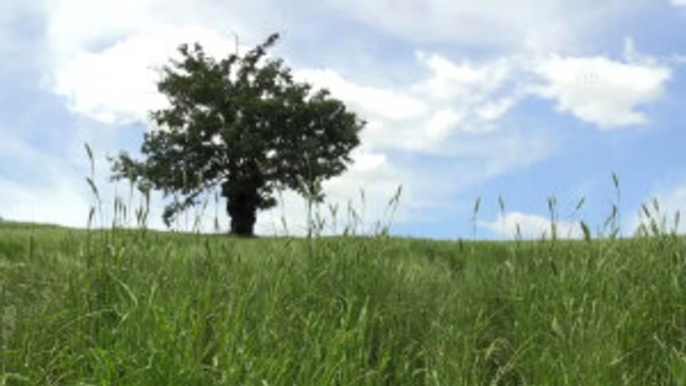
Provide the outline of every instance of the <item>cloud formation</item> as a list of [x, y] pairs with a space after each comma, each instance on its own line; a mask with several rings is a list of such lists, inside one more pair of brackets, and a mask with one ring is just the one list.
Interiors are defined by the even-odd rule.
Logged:
[[610, 0], [601, 3], [591, 0], [522, 0], [518, 1], [498, 0], [466, 0], [462, 1], [436, 0], [417, 1], [413, 0], [377, 1], [355, 0], [326, 0], [338, 11], [370, 25], [414, 42], [452, 41], [467, 46], [492, 46], [550, 50], [571, 49], [603, 27], [609, 18], [617, 18], [639, 11], [647, 2], [643, 0], [626, 1]]
[[666, 82], [671, 78], [671, 70], [666, 66], [653, 62], [644, 62], [618, 61], [599, 56], [593, 57], [563, 57], [555, 55], [537, 64], [535, 71], [544, 79], [545, 84], [534, 91], [537, 95], [554, 100], [558, 111], [570, 113], [582, 120], [594, 124], [602, 131], [648, 123], [649, 119], [639, 108], [656, 101], [664, 94]]
[[[538, 215], [525, 213], [515, 211], [499, 215], [495, 220], [488, 222], [481, 222], [480, 226], [488, 229], [503, 237], [509, 238], [518, 236], [524, 238], [531, 239], [550, 238], [552, 233], [552, 224], [550, 219]], [[583, 237], [583, 233], [580, 224], [564, 221], [556, 221], [555, 225], [558, 238], [579, 238]]]
[[176, 57], [178, 46], [183, 43], [191, 44], [200, 42], [209, 54], [223, 56], [234, 50], [234, 44], [227, 39], [218, 35], [210, 29], [197, 28], [187, 28], [161, 29], [150, 34], [130, 37], [97, 52], [82, 50], [70, 61], [57, 68], [54, 74], [53, 89], [56, 94], [66, 98], [69, 109], [73, 112], [110, 124], [125, 124], [135, 122], [146, 122], [148, 111], [166, 106], [166, 99], [156, 90], [156, 82], [160, 79], [162, 66], [167, 64], [170, 57]]

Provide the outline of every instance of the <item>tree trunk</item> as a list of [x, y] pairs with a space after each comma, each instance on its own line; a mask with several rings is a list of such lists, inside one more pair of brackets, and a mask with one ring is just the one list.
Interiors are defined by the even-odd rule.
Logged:
[[252, 237], [254, 234], [254, 225], [256, 221], [257, 206], [259, 198], [256, 190], [252, 191], [238, 191], [229, 193], [226, 197], [227, 201], [227, 211], [231, 221], [231, 234], [243, 237]]

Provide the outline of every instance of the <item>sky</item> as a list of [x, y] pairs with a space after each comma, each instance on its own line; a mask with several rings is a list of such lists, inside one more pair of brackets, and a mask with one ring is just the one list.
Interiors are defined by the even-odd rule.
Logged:
[[[199, 42], [216, 58], [247, 50], [277, 31], [282, 37], [270, 54], [284, 59], [298, 79], [328, 89], [367, 122], [347, 173], [324, 183], [328, 203], [320, 208], [328, 232], [340, 231], [347, 225], [365, 233], [389, 224], [393, 235], [447, 239], [467, 238], [512, 239], [516, 234], [533, 239], [550, 232], [551, 202], [560, 237], [580, 237], [582, 220], [598, 232], [616, 205], [623, 235], [630, 235], [643, 220], [638, 214], [644, 204], [671, 223], [672, 216], [686, 208], [686, 0], [381, 0], [253, 1], [179, 0], [0, 0], [0, 189], [0, 218], [87, 227], [91, 207], [98, 207], [100, 225], [113, 221], [116, 198], [133, 210], [143, 199], [126, 184], [111, 182], [109, 158], [124, 150], [136, 155], [149, 126], [148, 111], [165, 106], [166, 99], [155, 90], [160, 68], [176, 55], [179, 44]], [[308, 216], [304, 200], [291, 192], [282, 192], [278, 208], [258, 214], [258, 234], [302, 234]], [[222, 229], [228, 228], [223, 203], [213, 200], [181, 217], [174, 227], [189, 230], [197, 217], [206, 231], [217, 218]], [[163, 229], [160, 214], [166, 199], [155, 193], [147, 226]], [[85, 177], [94, 179], [100, 199], [96, 201]], [[388, 204], [401, 185], [398, 207]], [[119, 214], [119, 222], [133, 226], [132, 217]], [[85, 149], [86, 142], [94, 152], [92, 164]], [[686, 232], [686, 222], [668, 226]], [[330, 213], [337, 207], [335, 222]]]

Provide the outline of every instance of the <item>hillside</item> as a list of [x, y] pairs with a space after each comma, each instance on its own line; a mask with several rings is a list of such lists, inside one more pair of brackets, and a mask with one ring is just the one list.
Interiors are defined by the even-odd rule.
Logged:
[[338, 237], [314, 239], [266, 238], [241, 240], [228, 237], [118, 230], [91, 231], [3, 222], [0, 226], [0, 292], [2, 308], [2, 348], [0, 384], [201, 385], [608, 385], [684, 384], [686, 377], [686, 242], [673, 236], [623, 240], [581, 241], [447, 242], [379, 237]]

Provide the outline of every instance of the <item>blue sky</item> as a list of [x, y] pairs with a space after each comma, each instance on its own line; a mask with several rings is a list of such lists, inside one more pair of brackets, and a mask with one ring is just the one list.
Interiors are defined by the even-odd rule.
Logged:
[[[83, 143], [89, 143], [95, 154], [96, 177], [108, 219], [114, 196], [129, 198], [127, 185], [109, 183], [107, 158], [123, 150], [136, 153], [148, 124], [146, 112], [166, 103], [155, 91], [156, 72], [182, 43], [199, 41], [215, 56], [234, 51], [236, 35], [243, 51], [278, 31], [283, 37], [272, 54], [285, 58], [298, 78], [329, 89], [368, 122], [348, 173], [324, 184], [331, 204], [345, 209], [350, 201], [369, 225], [383, 218], [387, 204], [400, 184], [404, 189], [393, 225], [393, 234], [437, 238], [473, 237], [472, 209], [478, 196], [482, 201], [476, 224], [477, 238], [512, 238], [518, 225], [525, 237], [539, 237], [548, 227], [548, 197], [557, 197], [561, 233], [574, 237], [580, 235], [579, 220], [600, 226], [616, 200], [611, 175], [617, 172], [621, 185], [620, 207], [623, 233], [629, 235], [641, 220], [636, 216], [641, 205], [656, 197], [664, 214], [686, 210], [686, 10], [684, 0], [607, 0], [517, 0], [423, 0], [216, 1], [204, 0], [70, 0], [42, 1], [3, 0], [0, 21], [0, 129], [0, 217], [85, 227], [93, 200], [84, 177], [91, 174]], [[281, 217], [287, 220], [290, 232], [300, 232], [305, 216], [303, 200], [285, 191], [281, 207], [259, 214], [258, 233], [282, 232]], [[164, 201], [156, 195], [149, 225], [162, 228], [159, 216]], [[217, 209], [225, 226], [224, 214], [212, 202], [203, 217], [208, 228]], [[573, 209], [583, 196], [586, 201], [580, 212]], [[498, 204], [499, 196], [505, 201], [504, 212]]]

